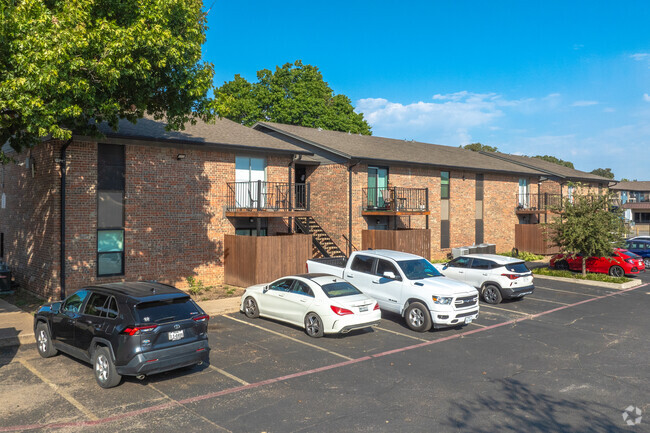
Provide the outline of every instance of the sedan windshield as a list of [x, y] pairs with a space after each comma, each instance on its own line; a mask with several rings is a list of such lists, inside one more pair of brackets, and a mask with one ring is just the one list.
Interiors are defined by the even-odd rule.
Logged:
[[337, 282], [326, 284], [321, 286], [324, 292], [329, 298], [333, 298], [337, 297], [357, 295], [361, 293], [357, 288], [346, 282]]
[[415, 259], [413, 260], [399, 261], [398, 264], [406, 276], [407, 279], [412, 280], [417, 280], [432, 277], [443, 276], [430, 262], [425, 259]]

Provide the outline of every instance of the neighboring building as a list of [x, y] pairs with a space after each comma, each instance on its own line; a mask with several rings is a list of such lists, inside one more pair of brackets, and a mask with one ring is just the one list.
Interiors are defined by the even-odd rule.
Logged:
[[614, 181], [607, 178], [567, 167], [537, 158], [519, 155], [505, 154], [497, 152], [480, 152], [484, 155], [503, 161], [507, 161], [540, 171], [544, 174], [538, 178], [536, 185], [520, 183], [517, 201], [517, 212], [520, 223], [525, 224], [546, 223], [554, 208], [559, 208], [565, 198], [570, 198], [575, 194], [590, 192], [605, 193], [608, 189], [609, 184]]
[[[9, 264], [22, 287], [47, 297], [58, 297], [62, 284], [68, 294], [86, 284], [128, 280], [156, 280], [184, 287], [186, 277], [193, 276], [208, 285], [224, 282], [224, 234], [264, 235], [288, 232], [287, 216], [308, 214], [305, 209], [309, 196], [305, 186], [292, 185], [290, 164], [297, 157], [310, 155], [305, 150], [228, 120], [217, 120], [215, 124], [198, 123], [178, 132], [166, 131], [164, 123], [143, 117], [136, 125], [123, 120], [117, 132], [104, 127], [105, 139], [75, 136], [62, 154], [63, 142], [46, 141], [21, 155], [12, 155], [21, 163], [2, 166], [0, 221], [0, 258]], [[65, 226], [61, 227], [61, 155], [66, 157]], [[297, 204], [292, 192], [302, 191], [302, 203]], [[61, 250], [65, 253], [65, 272], [61, 273]], [[63, 227], [65, 243], [61, 243]]]
[[312, 196], [310, 209], [313, 219], [339, 248], [347, 252], [364, 247], [364, 231], [395, 229], [430, 229], [430, 257], [443, 258], [455, 247], [485, 243], [495, 243], [497, 251], [509, 251], [515, 244], [515, 226], [519, 221], [515, 212], [520, 185], [537, 185], [546, 172], [509, 161], [492, 158], [479, 153], [459, 148], [425, 143], [354, 134], [258, 121], [254, 128], [315, 154], [295, 162], [296, 175], [311, 185]]
[[617, 196], [617, 202], [624, 211], [625, 218], [627, 223], [634, 227], [632, 229], [633, 234], [650, 234], [650, 181], [622, 181], [611, 187], [611, 190], [615, 192]]

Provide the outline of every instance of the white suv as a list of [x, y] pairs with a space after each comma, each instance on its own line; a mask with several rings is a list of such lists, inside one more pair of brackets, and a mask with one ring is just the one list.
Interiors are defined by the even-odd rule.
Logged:
[[445, 264], [436, 265], [437, 269], [446, 277], [464, 282], [478, 289], [485, 301], [490, 304], [498, 304], [504, 299], [520, 298], [533, 293], [534, 289], [532, 272], [527, 267], [524, 261], [510, 257], [488, 254], [468, 254], [460, 256]]

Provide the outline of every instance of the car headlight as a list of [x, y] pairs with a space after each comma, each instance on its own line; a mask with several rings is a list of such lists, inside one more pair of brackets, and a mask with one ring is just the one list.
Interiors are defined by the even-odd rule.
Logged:
[[452, 300], [452, 297], [448, 297], [432, 296], [432, 299], [435, 304], [446, 305], [447, 305], [451, 304]]

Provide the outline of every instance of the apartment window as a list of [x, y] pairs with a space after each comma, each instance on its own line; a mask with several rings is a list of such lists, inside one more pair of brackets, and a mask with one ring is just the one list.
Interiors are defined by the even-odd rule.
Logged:
[[446, 172], [445, 171], [441, 172], [441, 199], [449, 199], [450, 197], [450, 191], [449, 187], [450, 179], [450, 172]]
[[97, 231], [97, 276], [124, 275], [124, 201], [125, 179], [125, 162], [124, 147], [118, 145], [98, 144], [98, 151]]
[[3, 258], [4, 256], [4, 233], [0, 233], [0, 258]]
[[441, 249], [445, 249], [450, 248], [450, 221], [448, 220], [441, 220], [441, 233], [440, 237], [441, 245]]
[[475, 200], [479, 201], [484, 199], [484, 175], [482, 174], [477, 174], [476, 177], [475, 198]]

